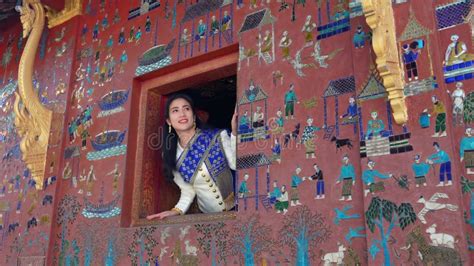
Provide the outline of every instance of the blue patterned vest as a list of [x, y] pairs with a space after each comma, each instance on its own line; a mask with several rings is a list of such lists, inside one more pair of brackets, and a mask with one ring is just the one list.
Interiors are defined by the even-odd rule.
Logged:
[[224, 199], [226, 199], [231, 195], [233, 195], [233, 179], [231, 171], [226, 159], [220, 136], [222, 130], [217, 129], [203, 130], [196, 129], [198, 130], [190, 142], [188, 146], [179, 157], [177, 163], [177, 168], [186, 183], [193, 184], [199, 169], [204, 163], [209, 171], [211, 177], [218, 187]]

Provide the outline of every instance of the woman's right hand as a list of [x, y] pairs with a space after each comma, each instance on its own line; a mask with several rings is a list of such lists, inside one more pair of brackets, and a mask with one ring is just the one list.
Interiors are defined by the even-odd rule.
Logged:
[[147, 220], [158, 219], [163, 219], [167, 217], [176, 216], [180, 214], [178, 212], [173, 210], [168, 210], [170, 211], [166, 211], [159, 213], [150, 215], [146, 217]]

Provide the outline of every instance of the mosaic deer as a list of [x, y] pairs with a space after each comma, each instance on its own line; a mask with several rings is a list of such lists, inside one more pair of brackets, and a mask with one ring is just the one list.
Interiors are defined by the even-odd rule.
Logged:
[[435, 246], [429, 245], [422, 232], [420, 227], [418, 227], [408, 234], [406, 242], [407, 246], [400, 249], [405, 250], [409, 250], [409, 261], [413, 260], [412, 259], [414, 243], [416, 245], [418, 250], [418, 254], [421, 260], [423, 265], [462, 265], [462, 262], [459, 253], [454, 249], [442, 246]]
[[198, 265], [198, 257], [196, 256], [183, 254], [181, 248], [181, 242], [179, 239], [176, 243], [175, 247], [170, 256], [173, 260], [175, 260], [176, 265], [183, 265], [185, 266]]

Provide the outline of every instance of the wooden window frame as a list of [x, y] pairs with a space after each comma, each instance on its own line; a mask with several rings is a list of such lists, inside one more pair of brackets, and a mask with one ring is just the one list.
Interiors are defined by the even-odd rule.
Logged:
[[[189, 87], [207, 83], [211, 81], [231, 76], [237, 74], [238, 54], [238, 43], [230, 46], [182, 61], [135, 78], [133, 82], [133, 88], [131, 98], [131, 106], [126, 163], [126, 177], [124, 181], [124, 190], [122, 204], [121, 227], [129, 227], [164, 224], [193, 223], [228, 220], [236, 218], [236, 212], [227, 212], [207, 214], [191, 214], [169, 217], [165, 219], [148, 221], [145, 217], [140, 217], [142, 186], [143, 175], [147, 170], [145, 165], [153, 159], [145, 158], [143, 149], [148, 142], [147, 130], [146, 126], [147, 116], [152, 111], [161, 110], [163, 100], [161, 95], [166, 95]], [[152, 97], [158, 97], [159, 106], [149, 106]], [[153, 160], [159, 160], [158, 156]]]

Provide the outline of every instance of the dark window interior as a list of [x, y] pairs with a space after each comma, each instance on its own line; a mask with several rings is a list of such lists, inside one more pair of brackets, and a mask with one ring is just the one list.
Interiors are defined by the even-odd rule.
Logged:
[[207, 124], [214, 128], [227, 129], [231, 129], [230, 121], [234, 112], [236, 101], [236, 76], [232, 76], [230, 77], [217, 80], [198, 86], [185, 89], [180, 91], [181, 92], [189, 95], [194, 101], [197, 109], [206, 113], [209, 115]]

